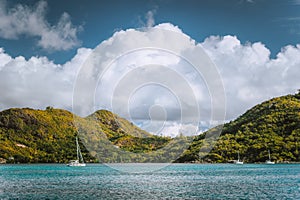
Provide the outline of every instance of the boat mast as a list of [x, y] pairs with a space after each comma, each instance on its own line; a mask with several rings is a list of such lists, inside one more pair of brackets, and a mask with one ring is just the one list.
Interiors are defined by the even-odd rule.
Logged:
[[76, 141], [77, 151], [77, 160], [81, 162], [82, 163], [84, 163], [80, 148], [78, 141], [78, 137], [76, 137]]
[[77, 159], [79, 162], [79, 148], [78, 139], [76, 135], [76, 141], [77, 155]]
[[238, 150], [238, 161], [240, 161], [240, 157], [239, 152]]
[[270, 150], [268, 150], [269, 159], [271, 162], [270, 151]]

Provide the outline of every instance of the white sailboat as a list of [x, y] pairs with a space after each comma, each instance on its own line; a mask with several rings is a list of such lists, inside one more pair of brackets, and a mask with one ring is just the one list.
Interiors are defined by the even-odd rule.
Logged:
[[77, 160], [71, 160], [67, 165], [67, 166], [74, 167], [79, 167], [86, 166], [86, 164], [84, 162], [81, 152], [80, 147], [78, 142], [78, 138], [76, 137], [77, 154]]
[[269, 160], [267, 160], [266, 159], [265, 164], [275, 164], [275, 162], [273, 161], [271, 161], [270, 152], [270, 150], [268, 150]]
[[235, 161], [235, 164], [240, 165], [244, 164], [243, 163], [243, 161], [240, 161], [240, 157], [239, 152], [238, 150], [238, 160]]

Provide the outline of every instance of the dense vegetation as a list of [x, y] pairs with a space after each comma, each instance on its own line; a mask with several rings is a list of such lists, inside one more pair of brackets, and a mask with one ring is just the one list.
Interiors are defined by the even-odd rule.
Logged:
[[291, 162], [300, 162], [300, 156], [299, 151], [300, 149], [300, 92], [295, 95], [290, 95], [274, 98], [255, 106], [239, 117], [235, 120], [225, 124], [222, 130], [221, 135], [210, 153], [203, 157], [199, 156], [200, 149], [206, 142], [203, 135], [196, 137], [193, 143], [177, 161], [180, 162], [191, 162], [195, 161], [212, 162], [227, 162], [231, 160], [236, 160], [238, 151], [239, 151], [241, 159], [245, 162], [263, 162], [268, 159], [268, 149], [271, 153], [271, 159], [280, 162], [288, 161]]
[[[286, 161], [295, 162], [300, 162], [300, 93], [274, 98], [252, 108], [235, 120], [225, 124], [222, 128], [221, 135], [217, 141], [212, 140], [216, 131], [220, 127], [216, 127], [194, 138], [180, 137], [174, 138], [154, 136], [140, 129], [124, 119], [106, 110], [100, 110], [86, 117], [82, 118], [64, 110], [49, 107], [45, 110], [36, 110], [28, 108], [19, 109], [15, 108], [0, 112], [0, 162], [41, 163], [64, 163], [76, 158], [76, 150], [75, 137], [79, 136], [80, 144], [84, 159], [88, 162], [206, 162], [226, 162], [237, 159], [237, 152], [239, 152], [242, 160], [246, 162], [264, 162], [268, 157], [268, 150], [271, 150], [271, 159], [280, 162]], [[207, 155], [202, 152], [209, 149], [209, 145], [214, 147]]]
[[[101, 144], [102, 140], [102, 148], [108, 149], [112, 147], [116, 147], [129, 152], [147, 152], [159, 149], [165, 146], [171, 139], [167, 137], [162, 137], [154, 136], [140, 129], [129, 122], [108, 111], [103, 110], [95, 112], [94, 114], [85, 118], [81, 118], [67, 111], [59, 109], [54, 109], [49, 107], [45, 110], [36, 110], [28, 108], [20, 109], [15, 108], [0, 112], [0, 158], [7, 160], [7, 162], [33, 163], [37, 162], [48, 163], [55, 163], [56, 162], [63, 163], [76, 158], [76, 150], [75, 137], [79, 135], [83, 156], [87, 162], [94, 162], [99, 160], [95, 154], [102, 149], [94, 149], [90, 144], [96, 143]], [[113, 161], [106, 157], [104, 161], [108, 162]]]
[[106, 136], [110, 142], [124, 150], [137, 153], [153, 151], [161, 148], [165, 146], [172, 138], [166, 137], [161, 137], [153, 135], [135, 126], [130, 122], [125, 119], [118, 116], [109, 111], [105, 110], [100, 110], [87, 117], [88, 120], [92, 120], [99, 125]]

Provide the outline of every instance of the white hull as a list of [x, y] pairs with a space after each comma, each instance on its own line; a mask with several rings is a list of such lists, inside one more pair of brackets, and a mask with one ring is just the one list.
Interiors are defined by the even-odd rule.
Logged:
[[266, 163], [264, 164], [269, 164], [270, 165], [275, 164], [275, 162], [268, 160], [264, 162]]
[[80, 163], [78, 164], [67, 164], [67, 166], [72, 167], [83, 167], [87, 165], [84, 163]]
[[241, 161], [235, 161], [235, 164], [239, 165], [243, 165], [243, 162]]
[[73, 161], [69, 161], [71, 162], [67, 164], [67, 166], [72, 167], [83, 167], [87, 165], [85, 163], [81, 163], [77, 160]]

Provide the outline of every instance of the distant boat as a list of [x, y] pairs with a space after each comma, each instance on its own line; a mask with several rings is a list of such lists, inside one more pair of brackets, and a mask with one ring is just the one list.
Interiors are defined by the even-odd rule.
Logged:
[[270, 151], [269, 149], [268, 152], [269, 160], [267, 160], [266, 159], [265, 164], [275, 164], [274, 160], [273, 162], [272, 160], [271, 162]]
[[77, 160], [71, 160], [67, 165], [67, 166], [74, 167], [82, 167], [87, 165], [84, 162], [81, 152], [80, 147], [78, 142], [78, 138], [76, 137], [77, 154]]
[[243, 165], [243, 161], [240, 161], [240, 157], [239, 152], [238, 150], [238, 160], [235, 161], [235, 164], [239, 165]]

